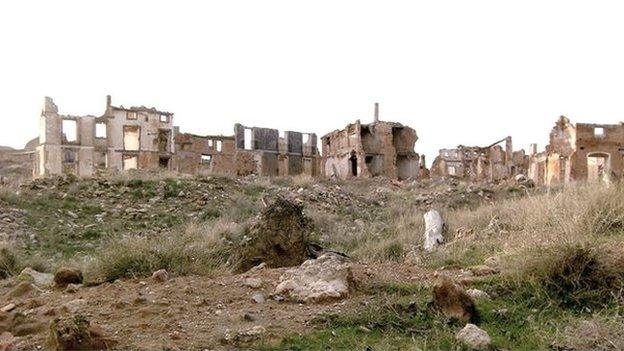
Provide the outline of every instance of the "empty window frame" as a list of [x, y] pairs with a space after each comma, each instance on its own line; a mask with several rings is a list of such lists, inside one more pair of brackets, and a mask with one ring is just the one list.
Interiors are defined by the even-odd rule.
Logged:
[[63, 142], [69, 143], [73, 143], [77, 142], [78, 131], [77, 122], [76, 120], [64, 120], [66, 119], [62, 120], [62, 128]]
[[302, 137], [302, 142], [303, 144], [307, 144], [308, 143], [310, 139], [310, 135], [308, 134], [303, 134]]
[[102, 139], [107, 138], [107, 128], [106, 123], [96, 123], [95, 128], [95, 137], [98, 138]]
[[133, 111], [127, 111], [126, 116], [128, 120], [136, 120], [137, 118], [137, 113]]
[[222, 142], [221, 140], [217, 140], [216, 143], [216, 151], [221, 152], [222, 148]]
[[213, 147], [213, 141], [214, 140], [210, 139], [208, 141], [208, 147]]
[[140, 128], [137, 126], [124, 126], [123, 130], [124, 144], [124, 149], [131, 151], [138, 151], [140, 148]]
[[203, 154], [201, 156], [201, 164], [207, 166], [209, 166], [210, 165], [212, 161], [212, 157], [211, 155]]
[[124, 155], [123, 158], [123, 170], [127, 170], [136, 169], [138, 168], [138, 156], [136, 155]]
[[99, 169], [103, 169], [107, 168], [108, 164], [108, 161], [107, 152], [103, 151], [96, 151], [94, 154], [94, 161], [95, 167]]
[[65, 151], [64, 149], [63, 162], [66, 163], [75, 163], [76, 161], [76, 151], [71, 149], [66, 149]]
[[252, 148], [252, 129], [248, 128], [247, 127], [244, 131], [244, 149], [247, 150], [251, 150]]
[[161, 114], [160, 117], [160, 122], [164, 123], [168, 123], [169, 121], [169, 116], [164, 114]]
[[594, 136], [597, 137], [604, 137], [605, 135], [605, 129], [601, 127], [595, 127], [594, 130]]

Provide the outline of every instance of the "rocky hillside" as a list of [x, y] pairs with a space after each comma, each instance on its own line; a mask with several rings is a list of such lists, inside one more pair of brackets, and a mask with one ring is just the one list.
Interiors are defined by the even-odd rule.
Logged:
[[[0, 314], [0, 343], [19, 349], [119, 348], [128, 349], [397, 350], [505, 349], [512, 350], [620, 350], [624, 345], [621, 335], [624, 270], [621, 252], [624, 217], [624, 190], [619, 188], [582, 187], [547, 192], [516, 184], [471, 184], [455, 181], [401, 182], [379, 179], [350, 182], [318, 181], [308, 178], [283, 179], [208, 177], [169, 178], [155, 175], [140, 174], [115, 178], [76, 179], [64, 177], [36, 180], [0, 191], [0, 240], [0, 296], [4, 296]], [[424, 213], [435, 208], [444, 220], [440, 242], [429, 251], [423, 249], [425, 228]]]

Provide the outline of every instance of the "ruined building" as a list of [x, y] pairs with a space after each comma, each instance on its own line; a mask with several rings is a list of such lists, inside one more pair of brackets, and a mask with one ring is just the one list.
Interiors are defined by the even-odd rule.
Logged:
[[415, 130], [396, 122], [379, 121], [379, 115], [378, 104], [375, 104], [375, 121], [370, 124], [362, 124], [359, 120], [343, 129], [334, 131], [322, 137], [322, 167], [324, 176], [345, 179], [357, 177], [364, 177], [385, 176], [397, 179], [414, 179], [427, 174], [425, 167], [424, 156], [420, 157], [414, 150], [415, 144], [418, 138]]
[[564, 184], [576, 181], [607, 181], [611, 178], [620, 178], [623, 174], [624, 163], [623, 159], [624, 151], [624, 124], [593, 124], [581, 123], [573, 124], [566, 116], [561, 116], [557, 121], [550, 134], [549, 143], [543, 152], [537, 153], [537, 145], [532, 143], [530, 153], [530, 162], [528, 176], [538, 185], [551, 185]]
[[[431, 171], [432, 177], [444, 177], [448, 176], [476, 181], [497, 181], [509, 178], [517, 174], [524, 174], [528, 166], [528, 159], [523, 150], [513, 151], [512, 138], [508, 137], [484, 147], [474, 146], [465, 146], [461, 145], [454, 149], [443, 149], [439, 151], [439, 155], [434, 161]], [[505, 148], [499, 145], [504, 142]]]
[[114, 171], [134, 169], [145, 169], [152, 170], [173, 168], [171, 162], [174, 152], [173, 113], [159, 111], [154, 108], [138, 107], [127, 108], [112, 106], [110, 96], [107, 96], [105, 113], [98, 117], [91, 115], [82, 116], [60, 115], [57, 107], [51, 98], [46, 97], [40, 119], [39, 145], [36, 147], [34, 169], [34, 176], [41, 176], [59, 174], [74, 174], [80, 176], [89, 176], [101, 171]]
[[216, 173], [242, 176], [253, 174], [265, 176], [281, 176], [305, 174], [312, 176], [320, 175], [320, 157], [317, 146], [317, 134], [286, 131], [281, 138], [278, 129], [248, 127], [235, 123], [233, 136], [201, 136], [185, 133], [177, 133], [175, 140], [177, 152], [175, 157], [178, 172], [193, 174], [202, 173]]

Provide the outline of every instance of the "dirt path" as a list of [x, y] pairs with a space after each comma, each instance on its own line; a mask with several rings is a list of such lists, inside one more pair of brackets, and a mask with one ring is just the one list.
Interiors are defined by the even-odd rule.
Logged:
[[[228, 330], [235, 332], [261, 326], [266, 329], [265, 340], [277, 342], [286, 334], [305, 333], [311, 329], [310, 320], [322, 313], [352, 311], [362, 306], [362, 302], [371, 298], [365, 294], [366, 289], [360, 289], [347, 300], [323, 304], [308, 305], [274, 300], [271, 296], [284, 269], [267, 269], [249, 274], [223, 276], [212, 279], [198, 276], [174, 277], [165, 282], [159, 283], [150, 278], [119, 281], [92, 287], [83, 287], [73, 294], [59, 289], [35, 290], [17, 298], [9, 298], [8, 293], [19, 283], [13, 279], [1, 281], [0, 296], [5, 296], [3, 305], [16, 304], [13, 310], [0, 314], [0, 328], [10, 320], [25, 334], [16, 339], [16, 349], [46, 348], [45, 342], [49, 321], [56, 317], [67, 315], [82, 315], [101, 326], [117, 342], [120, 349], [158, 350], [166, 349], [181, 350], [227, 349], [232, 347], [223, 344], [222, 339]], [[353, 268], [357, 286], [379, 286], [392, 282], [411, 283], [429, 281], [431, 274], [421, 269], [401, 264], [366, 265], [356, 264]], [[259, 278], [263, 285], [256, 289], [243, 284], [246, 278]], [[252, 300], [252, 296], [260, 292], [266, 301], [259, 303]]]

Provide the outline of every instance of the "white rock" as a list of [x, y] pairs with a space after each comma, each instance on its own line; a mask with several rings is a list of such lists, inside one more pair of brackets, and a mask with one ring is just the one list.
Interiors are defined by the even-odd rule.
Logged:
[[293, 300], [301, 302], [318, 302], [333, 299], [339, 299], [347, 297], [353, 285], [353, 277], [351, 266], [345, 262], [345, 257], [331, 253], [327, 253], [314, 260], [309, 260], [305, 262], [299, 267], [288, 271], [280, 278], [280, 282], [276, 289], [275, 294], [286, 296]]
[[468, 347], [475, 350], [484, 350], [488, 348], [491, 343], [491, 339], [487, 332], [481, 329], [473, 324], [467, 324], [462, 330], [457, 333], [456, 339], [464, 344]]
[[261, 293], [254, 293], [251, 298], [254, 302], [260, 304], [265, 302], [265, 298], [263, 294]]
[[488, 293], [478, 289], [470, 289], [465, 292], [474, 299], [477, 300], [481, 299], [488, 300], [490, 299], [490, 297]]
[[435, 246], [441, 244], [444, 240], [442, 235], [443, 227], [444, 223], [438, 211], [432, 209], [424, 214], [425, 226], [425, 230], [424, 247], [425, 251], [429, 252], [433, 250]]
[[18, 279], [25, 280], [29, 280], [33, 282], [36, 286], [43, 287], [48, 287], [52, 286], [54, 277], [53, 274], [39, 272], [27, 266], [19, 275]]

